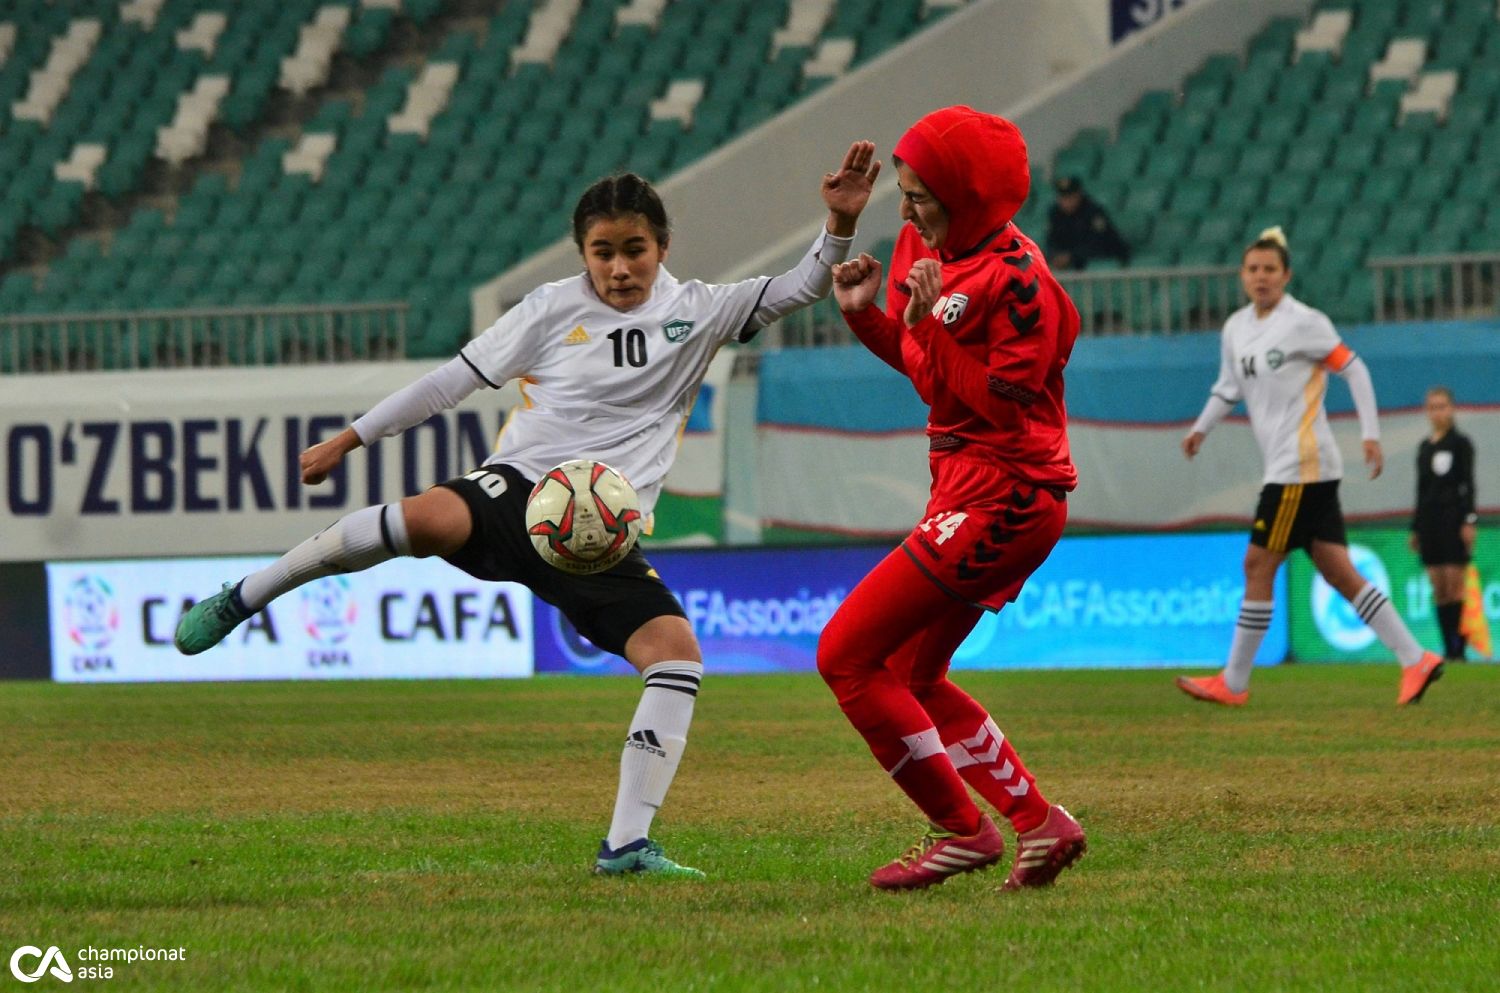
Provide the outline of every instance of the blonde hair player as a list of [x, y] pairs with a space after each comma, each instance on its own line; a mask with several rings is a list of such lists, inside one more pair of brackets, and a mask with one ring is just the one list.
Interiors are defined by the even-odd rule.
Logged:
[[1244, 562], [1245, 593], [1225, 669], [1211, 677], [1177, 677], [1177, 687], [1196, 699], [1233, 707], [1246, 704], [1253, 660], [1272, 619], [1274, 577], [1290, 551], [1303, 548], [1323, 578], [1341, 594], [1402, 664], [1397, 705], [1415, 703], [1442, 672], [1442, 658], [1421, 648], [1385, 594], [1356, 571], [1349, 558], [1338, 490], [1343, 465], [1323, 408], [1329, 371], [1348, 382], [1361, 428], [1364, 460], [1373, 480], [1383, 469], [1376, 399], [1367, 366], [1340, 339], [1328, 317], [1285, 292], [1292, 275], [1288, 242], [1279, 226], [1265, 230], [1244, 252], [1239, 278], [1251, 303], [1229, 316], [1222, 333], [1220, 372], [1202, 412], [1181, 445], [1189, 461], [1198, 454], [1208, 432], [1243, 400], [1264, 461], [1264, 481]]

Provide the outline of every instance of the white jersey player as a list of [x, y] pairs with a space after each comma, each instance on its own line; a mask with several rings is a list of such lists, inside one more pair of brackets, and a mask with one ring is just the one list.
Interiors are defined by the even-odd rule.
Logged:
[[1204, 409], [1181, 445], [1189, 460], [1197, 454], [1208, 432], [1243, 399], [1264, 461], [1264, 481], [1244, 563], [1246, 589], [1226, 668], [1212, 677], [1178, 677], [1177, 686], [1196, 699], [1233, 706], [1246, 704], [1253, 659], [1271, 623], [1275, 574], [1291, 550], [1302, 548], [1329, 584], [1343, 595], [1403, 665], [1397, 705], [1415, 703], [1442, 672], [1441, 658], [1420, 648], [1386, 595], [1357, 572], [1350, 561], [1338, 491], [1343, 465], [1323, 407], [1329, 371], [1348, 381], [1360, 423], [1365, 460], [1373, 480], [1383, 467], [1375, 394], [1367, 366], [1340, 339], [1327, 316], [1285, 293], [1291, 274], [1289, 249], [1280, 228], [1267, 229], [1244, 253], [1240, 280], [1252, 303], [1231, 315], [1223, 328], [1220, 371]]
[[536, 289], [449, 362], [384, 400], [337, 436], [301, 454], [303, 482], [320, 484], [350, 451], [421, 423], [481, 388], [521, 379], [525, 402], [510, 420], [487, 464], [411, 498], [351, 513], [263, 569], [194, 606], [179, 623], [175, 644], [192, 655], [216, 645], [238, 624], [279, 596], [313, 579], [370, 567], [399, 555], [437, 556], [481, 579], [522, 582], [555, 606], [595, 645], [625, 657], [644, 676], [645, 688], [626, 737], [614, 816], [593, 868], [605, 876], [641, 873], [701, 877], [703, 873], [669, 860], [647, 834], [682, 756], [703, 669], [700, 648], [683, 610], [637, 546], [619, 565], [595, 575], [572, 575], [550, 567], [535, 552], [524, 524], [525, 502], [535, 480], [562, 461], [583, 457], [605, 462], [626, 474], [650, 512], [675, 455], [677, 438], [715, 351], [730, 340], [746, 340], [773, 321], [828, 294], [832, 265], [844, 260], [880, 167], [870, 142], [853, 143], [838, 170], [824, 175], [820, 192], [829, 212], [824, 229], [798, 264], [783, 274], [724, 285], [678, 280], [664, 269], [670, 237], [666, 211], [651, 184], [632, 173], [603, 179], [585, 191], [573, 214], [573, 237], [584, 259], [583, 273]]

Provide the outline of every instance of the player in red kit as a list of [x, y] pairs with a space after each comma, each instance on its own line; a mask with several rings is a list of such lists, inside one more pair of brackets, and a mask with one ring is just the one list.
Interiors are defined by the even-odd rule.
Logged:
[[899, 320], [873, 306], [882, 268], [869, 254], [834, 267], [834, 292], [848, 325], [872, 352], [908, 377], [931, 410], [927, 427], [933, 488], [923, 521], [851, 593], [825, 628], [818, 646], [818, 669], [879, 762], [929, 819], [931, 828], [906, 854], [871, 874], [871, 885], [885, 889], [921, 888], [998, 861], [1004, 849], [1000, 832], [969, 796], [966, 783], [1013, 824], [1019, 848], [1005, 888], [1048, 885], [1086, 850], [1084, 832], [1066, 810], [1048, 802], [986, 709], [947, 678], [951, 656], [982, 615], [1012, 601], [1058, 540], [1066, 518], [1066, 495], [1077, 483], [1067, 441], [1062, 372], [1079, 329], [1077, 313], [1034, 242], [1010, 222], [1030, 188], [1025, 142], [1011, 122], [961, 106], [929, 113], [907, 132], [894, 149], [903, 203], [900, 212], [928, 251], [907, 247], [908, 273], [893, 272], [888, 307], [899, 303], [903, 282], [909, 298]]

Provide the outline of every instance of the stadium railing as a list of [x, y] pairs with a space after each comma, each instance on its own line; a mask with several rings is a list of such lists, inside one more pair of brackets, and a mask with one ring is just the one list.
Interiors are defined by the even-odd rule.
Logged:
[[1500, 253], [1486, 252], [1380, 258], [1372, 258], [1367, 263], [1372, 275], [1374, 313], [1376, 321], [1391, 321], [1500, 316]]
[[[1236, 266], [1203, 266], [1195, 267], [1138, 268], [1057, 273], [1059, 279], [1079, 310], [1082, 335], [1173, 333], [1220, 329], [1227, 316], [1244, 303]], [[817, 347], [858, 343], [837, 312], [831, 299], [783, 318], [755, 339], [761, 348]]]
[[298, 305], [0, 316], [0, 374], [248, 366], [268, 366], [365, 361], [399, 361], [405, 358], [408, 304], [402, 301], [335, 305]]

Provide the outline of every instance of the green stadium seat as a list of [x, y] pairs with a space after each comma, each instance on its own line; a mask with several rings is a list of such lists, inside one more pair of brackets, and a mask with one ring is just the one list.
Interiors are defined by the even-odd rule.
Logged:
[[1191, 216], [1202, 215], [1215, 203], [1216, 185], [1213, 179], [1189, 177], [1178, 182], [1171, 195], [1170, 208], [1174, 213]]
[[1145, 211], [1158, 212], [1164, 209], [1171, 184], [1165, 181], [1141, 179], [1128, 192], [1123, 209], [1134, 211]]
[[1092, 176], [1101, 158], [1099, 149], [1091, 145], [1078, 146], [1074, 145], [1059, 151], [1054, 160], [1053, 176], [1074, 176], [1086, 178]]
[[1408, 175], [1405, 169], [1386, 167], [1373, 170], [1366, 174], [1359, 190], [1359, 199], [1367, 203], [1388, 205], [1396, 202], [1405, 195], [1408, 187]]
[[[1145, 244], [1149, 241], [1154, 220], [1156, 216], [1153, 212], [1121, 210], [1114, 215], [1115, 224], [1126, 243], [1133, 246]], [[1024, 225], [1022, 230], [1031, 230]]]
[[1293, 143], [1288, 150], [1285, 166], [1286, 173], [1313, 175], [1321, 173], [1326, 165], [1331, 145], [1304, 139]]
[[1106, 150], [1095, 173], [1095, 179], [1106, 181], [1112, 180], [1121, 181], [1133, 178], [1138, 173], [1146, 153], [1144, 146], [1114, 146]]
[[1349, 115], [1346, 107], [1332, 106], [1325, 103], [1312, 107], [1304, 118], [1301, 136], [1303, 141], [1319, 141], [1325, 143], [1331, 143], [1343, 135]]
[[1149, 151], [1143, 162], [1140, 174], [1148, 180], [1169, 180], [1182, 174], [1185, 170], [1189, 155], [1189, 149], [1163, 146]]
[[1218, 208], [1241, 214], [1247, 213], [1262, 202], [1266, 181], [1261, 176], [1240, 174], [1228, 177], [1220, 184], [1219, 191]]
[[1363, 62], [1351, 61], [1347, 54], [1341, 67], [1330, 70], [1325, 77], [1320, 97], [1320, 101], [1323, 107], [1346, 111], [1361, 101], [1366, 94], [1368, 74], [1368, 60]]
[[1327, 165], [1329, 169], [1360, 173], [1371, 167], [1377, 151], [1364, 141], [1344, 141], [1334, 145]]
[[1225, 108], [1210, 129], [1209, 139], [1212, 143], [1222, 145], [1243, 145], [1249, 141], [1251, 132], [1255, 122], [1254, 110], [1249, 109]]
[[1402, 129], [1388, 136], [1382, 141], [1378, 162], [1383, 166], [1405, 169], [1412, 169], [1424, 160], [1426, 149], [1426, 136], [1420, 132], [1409, 131]]
[[1217, 111], [1190, 109], [1184, 108], [1170, 117], [1161, 133], [1161, 141], [1165, 146], [1190, 150], [1199, 146], [1210, 130], [1217, 117]]
[[1469, 232], [1464, 241], [1464, 247], [1466, 251], [1488, 253], [1500, 252], [1500, 225], [1492, 225], [1486, 227], [1475, 229]]
[[1193, 154], [1188, 173], [1191, 177], [1217, 180], [1232, 173], [1239, 157], [1239, 146], [1204, 145]]
[[1290, 214], [1307, 202], [1310, 189], [1310, 177], [1291, 174], [1286, 174], [1274, 178], [1269, 184], [1262, 199], [1263, 206]]
[[1348, 245], [1357, 245], [1362, 249], [1382, 228], [1384, 224], [1385, 212], [1382, 208], [1359, 204], [1354, 204], [1345, 209], [1340, 218], [1335, 231], [1334, 241]]
[[1359, 178], [1356, 174], [1329, 172], [1317, 177], [1314, 181], [1310, 193], [1309, 203], [1324, 206], [1337, 206], [1352, 202], [1359, 187]]
[[1396, 108], [1394, 100], [1381, 100], [1372, 95], [1370, 99], [1358, 105], [1351, 116], [1348, 132], [1350, 136], [1371, 139], [1379, 138], [1391, 130], [1395, 125]]
[[1475, 143], [1473, 134], [1444, 127], [1434, 132], [1430, 138], [1427, 151], [1427, 165], [1455, 166], [1467, 160]]
[[1247, 240], [1243, 215], [1236, 212], [1230, 212], [1212, 214], [1204, 218], [1198, 227], [1196, 238], [1200, 243], [1222, 249], [1226, 246], [1234, 248], [1241, 247]]
[[1179, 215], [1163, 214], [1156, 219], [1152, 236], [1151, 247], [1158, 249], [1178, 248], [1189, 241], [1196, 226], [1196, 219]]
[[1333, 237], [1341, 208], [1328, 206], [1309, 206], [1298, 212], [1287, 227], [1289, 241], [1294, 246], [1320, 245]]

